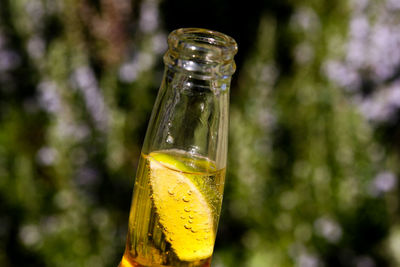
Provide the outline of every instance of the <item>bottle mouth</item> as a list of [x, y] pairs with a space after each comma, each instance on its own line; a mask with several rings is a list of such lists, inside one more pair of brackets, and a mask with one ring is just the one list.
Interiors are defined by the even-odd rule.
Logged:
[[235, 70], [234, 55], [238, 52], [237, 44], [233, 38], [225, 34], [215, 31], [198, 28], [181, 28], [170, 33], [168, 40], [169, 49], [164, 57], [164, 61], [169, 67], [182, 69], [188, 71], [194, 72], [198, 74], [215, 76], [226, 75], [232, 75]]

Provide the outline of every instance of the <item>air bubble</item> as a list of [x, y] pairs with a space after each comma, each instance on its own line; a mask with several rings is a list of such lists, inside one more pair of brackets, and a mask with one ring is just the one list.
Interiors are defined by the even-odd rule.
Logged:
[[185, 196], [181, 199], [185, 202], [189, 202], [191, 200], [186, 196]]
[[168, 189], [168, 192], [171, 196], [175, 194], [174, 193], [172, 189]]
[[191, 230], [192, 233], [197, 233], [199, 231], [192, 229]]
[[195, 217], [193, 215], [189, 215], [189, 218], [192, 219]]
[[186, 212], [190, 212], [191, 211], [189, 207], [185, 207], [184, 210]]
[[194, 222], [193, 221], [189, 219], [188, 221], [190, 224]]
[[190, 191], [189, 189], [187, 192], [188, 195], [191, 195], [192, 193], [191, 189]]
[[185, 223], [184, 227], [189, 230], [190, 228], [191, 230], [191, 226], [186, 224]]

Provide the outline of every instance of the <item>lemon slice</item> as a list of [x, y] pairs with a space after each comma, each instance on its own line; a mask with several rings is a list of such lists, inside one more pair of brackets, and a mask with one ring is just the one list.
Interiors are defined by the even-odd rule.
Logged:
[[178, 258], [183, 261], [194, 261], [208, 258], [212, 255], [214, 243], [213, 214], [207, 199], [193, 181], [197, 179], [201, 179], [201, 173], [194, 173], [191, 167], [186, 165], [172, 156], [158, 152], [149, 154], [150, 179], [155, 207], [160, 219], [159, 221], [163, 228], [163, 232]]

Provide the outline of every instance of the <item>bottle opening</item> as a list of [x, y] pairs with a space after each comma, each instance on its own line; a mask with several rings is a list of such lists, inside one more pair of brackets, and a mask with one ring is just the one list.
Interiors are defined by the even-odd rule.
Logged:
[[168, 40], [169, 49], [164, 57], [165, 63], [170, 67], [192, 72], [205, 76], [221, 76], [232, 75], [235, 70], [235, 64], [233, 60], [234, 55], [237, 53], [237, 44], [233, 38], [225, 34], [215, 31], [198, 28], [183, 28], [174, 31], [169, 35]]
[[[237, 45], [234, 39], [229, 36], [219, 32], [205, 29], [193, 28], [184, 28], [173, 31], [169, 36], [168, 41], [170, 49], [174, 50], [178, 53], [183, 53], [194, 54], [197, 52], [206, 52], [209, 54], [207, 59], [221, 60], [225, 61], [228, 60], [232, 60], [237, 51]], [[213, 56], [212, 58], [209, 56]]]

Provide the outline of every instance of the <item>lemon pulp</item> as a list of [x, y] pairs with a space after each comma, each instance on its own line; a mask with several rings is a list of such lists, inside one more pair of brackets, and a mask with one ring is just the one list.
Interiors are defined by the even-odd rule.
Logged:
[[149, 153], [149, 168], [153, 202], [159, 216], [159, 220], [164, 234], [178, 258], [183, 261], [193, 261], [207, 258], [212, 255], [215, 237], [212, 205], [210, 204], [209, 189], [204, 189], [206, 186], [200, 186], [205, 175], [201, 175], [201, 172], [194, 172], [194, 170], [190, 165], [180, 161], [169, 155], [158, 152]]

